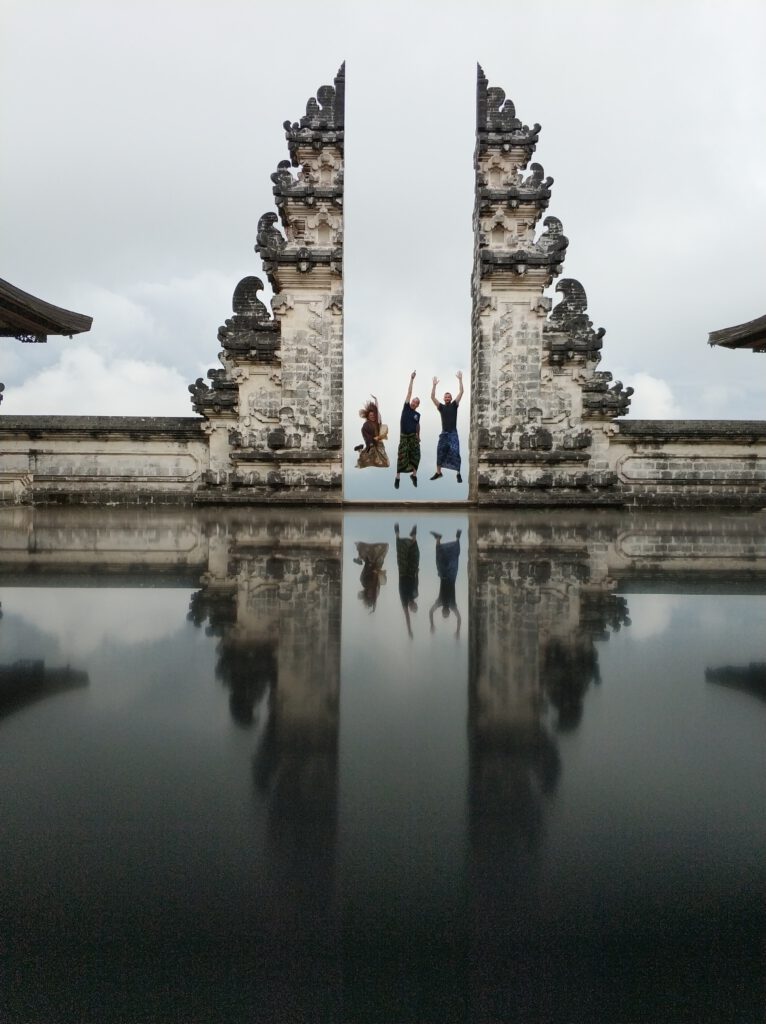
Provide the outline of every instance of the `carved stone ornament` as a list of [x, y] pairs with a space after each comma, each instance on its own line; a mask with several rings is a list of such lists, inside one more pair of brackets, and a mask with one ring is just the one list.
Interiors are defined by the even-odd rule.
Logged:
[[324, 85], [319, 88], [316, 98], [310, 98], [306, 107], [306, 113], [298, 122], [284, 121], [284, 127], [291, 157], [294, 167], [299, 165], [298, 152], [301, 147], [309, 147], [318, 151], [326, 145], [333, 145], [342, 152], [343, 146], [345, 111], [345, 62], [340, 68], [332, 86]]
[[526, 160], [530, 157], [538, 141], [541, 128], [540, 124], [536, 124], [531, 128], [521, 122], [516, 116], [515, 106], [502, 89], [497, 87], [490, 88], [481, 66], [477, 64], [477, 133], [480, 153], [496, 145], [505, 152], [517, 147], [527, 151]]
[[580, 282], [574, 279], [566, 278], [557, 283], [555, 290], [563, 295], [563, 299], [553, 310], [544, 326], [544, 347], [549, 353], [550, 362], [561, 363], [577, 355], [600, 359], [599, 352], [605, 332], [604, 327], [594, 331], [592, 322], [587, 315], [587, 297], [584, 289]]
[[195, 412], [203, 416], [235, 411], [238, 403], [238, 389], [236, 384], [226, 379], [224, 370], [208, 370], [208, 376], [213, 386], [207, 386], [200, 376], [188, 389], [191, 395], [192, 406]]
[[285, 247], [287, 243], [285, 238], [275, 226], [278, 219], [277, 214], [271, 211], [262, 215], [258, 221], [255, 250], [265, 259], [274, 259]]
[[568, 238], [564, 235], [561, 222], [558, 218], [549, 216], [544, 221], [545, 230], [538, 240], [527, 248], [495, 250], [480, 247], [481, 272], [483, 276], [488, 276], [498, 269], [508, 269], [522, 276], [529, 268], [546, 268], [555, 273], [560, 273], [568, 244]]
[[633, 387], [623, 388], [622, 382], [616, 381], [611, 387], [612, 375], [609, 371], [597, 371], [591, 378], [583, 383], [583, 415], [587, 417], [595, 417], [612, 418], [626, 415], [629, 409], [631, 396], [634, 392]]
[[239, 359], [245, 358], [262, 362], [269, 362], [274, 360], [280, 344], [280, 323], [270, 317], [268, 309], [258, 298], [258, 294], [263, 288], [263, 283], [258, 277], [250, 276], [241, 280], [235, 289], [232, 302], [234, 315], [219, 328], [218, 339], [222, 346], [228, 353], [237, 355]]

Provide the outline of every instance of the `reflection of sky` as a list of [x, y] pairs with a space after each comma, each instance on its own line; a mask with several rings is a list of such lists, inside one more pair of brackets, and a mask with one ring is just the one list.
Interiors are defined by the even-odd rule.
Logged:
[[146, 588], [107, 588], [98, 588], [96, 601], [92, 588], [15, 588], [12, 592], [0, 587], [0, 601], [6, 611], [32, 622], [44, 622], [46, 633], [54, 635], [61, 658], [76, 660], [104, 646], [138, 645], [157, 640], [175, 631], [184, 620], [189, 600], [189, 591]]
[[[699, 892], [737, 848], [741, 884], [747, 888], [758, 872], [765, 836], [763, 816], [754, 830], [752, 807], [764, 804], [763, 711], [751, 696], [705, 682], [706, 667], [766, 661], [766, 600], [763, 596], [675, 595], [630, 594], [629, 601], [631, 625], [598, 647], [603, 684], [589, 694], [586, 713], [576, 734], [559, 740], [565, 763], [562, 797], [551, 820], [549, 857], [585, 855], [604, 870], [603, 882], [636, 895], [646, 891], [648, 877], [664, 891], [677, 883], [688, 898], [699, 898]], [[663, 628], [659, 627], [658, 607], [668, 616]], [[621, 866], [617, 875], [607, 865], [618, 860]]]
[[[470, 632], [469, 518], [455, 511], [347, 513], [343, 524], [340, 708], [318, 700], [304, 716], [290, 702], [270, 701], [278, 738], [266, 784], [253, 783], [263, 724], [243, 729], [230, 716], [228, 691], [217, 674], [221, 640], [187, 621], [191, 590], [161, 588], [1, 588], [0, 664], [34, 658], [88, 672], [89, 686], [38, 702], [0, 721], [4, 769], [0, 925], [21, 961], [26, 948], [39, 948], [44, 971], [23, 963], [29, 991], [66, 990], [73, 963], [86, 979], [82, 999], [100, 1000], [104, 977], [118, 990], [117, 1010], [133, 998], [140, 1009], [153, 982], [199, 969], [226, 1000], [243, 991], [257, 1005], [263, 966], [293, 923], [310, 920], [313, 891], [337, 905], [349, 1006], [364, 1007], [372, 980], [390, 986], [392, 1005], [414, 990], [427, 1008], [423, 986], [467, 996], [464, 955], [486, 965], [491, 979], [542, 978], [554, 1020], [624, 1020], [637, 991], [652, 1009], [635, 1019], [661, 1020], [656, 1004], [673, 987], [695, 1006], [752, 1005], [754, 953], [761, 932], [766, 786], [763, 758], [764, 705], [745, 693], [706, 682], [705, 669], [765, 660], [766, 597], [755, 594], [626, 593], [631, 624], [595, 643], [600, 679], [586, 687], [582, 717], [574, 728], [556, 732], [556, 715], [541, 713], [541, 730], [492, 717], [492, 701], [482, 704], [483, 722], [469, 700]], [[545, 623], [534, 576], [501, 572], [535, 553], [496, 550], [498, 588], [516, 588], [512, 614], [497, 623], [531, 660], [550, 631], [567, 640], [567, 622]], [[464, 619], [457, 638], [454, 618], [427, 620], [439, 590], [433, 530], [450, 540], [462, 529], [456, 600]], [[406, 538], [416, 522], [420, 555], [418, 607], [409, 637], [399, 595], [394, 522]], [[357, 543], [388, 543], [383, 584], [373, 613], [361, 599]], [[334, 690], [331, 679], [310, 687], [318, 666], [287, 658], [292, 669], [277, 678], [277, 697]], [[534, 743], [554, 746], [561, 767], [551, 788], [540, 786]], [[295, 591], [281, 614], [301, 615], [301, 601], [314, 601], [314, 576], [307, 570], [305, 594]], [[244, 615], [234, 639], [245, 648], [264, 623]], [[494, 665], [493, 684], [512, 693], [517, 681], [507, 665]], [[302, 813], [319, 792], [317, 825], [308, 837]], [[539, 810], [539, 829], [518, 827], [531, 799]], [[323, 955], [332, 946], [330, 931], [319, 934]], [[556, 572], [556, 557], [546, 550], [539, 558]], [[311, 871], [314, 853], [327, 869]]]
[[[452, 513], [416, 514], [401, 515], [346, 515], [344, 531], [343, 657], [341, 687], [341, 757], [342, 857], [353, 879], [358, 912], [364, 913], [367, 896], [375, 907], [386, 875], [397, 887], [388, 897], [399, 910], [415, 899], [432, 910], [441, 900], [454, 901], [462, 869], [465, 821], [468, 616], [467, 556], [468, 544], [467, 517]], [[444, 541], [453, 541], [457, 530], [462, 529], [462, 555], [456, 582], [456, 602], [463, 615], [462, 631], [456, 639], [454, 613], [445, 621], [437, 609], [431, 634], [428, 613], [439, 593], [433, 532], [442, 532]], [[394, 522], [399, 522], [401, 538], [407, 538], [416, 523], [420, 557], [418, 609], [411, 613], [412, 638], [408, 635], [398, 582]], [[375, 611], [370, 613], [359, 598], [361, 566], [354, 564], [357, 541], [390, 543], [385, 565], [387, 578], [381, 589]]]

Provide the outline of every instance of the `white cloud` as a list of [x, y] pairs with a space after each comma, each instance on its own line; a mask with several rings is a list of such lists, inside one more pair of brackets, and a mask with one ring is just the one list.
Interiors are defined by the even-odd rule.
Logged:
[[630, 622], [629, 635], [630, 639], [642, 641], [665, 633], [671, 625], [675, 611], [684, 604], [684, 597], [670, 594], [631, 594], [629, 599], [630, 611]]
[[19, 386], [7, 388], [3, 409], [5, 415], [157, 415], [180, 416], [193, 415], [186, 381], [177, 370], [158, 364], [129, 359], [106, 359], [88, 346], [63, 352], [56, 365], [45, 369]]
[[625, 385], [634, 387], [634, 393], [631, 400], [630, 417], [638, 419], [672, 419], [681, 417], [681, 410], [674, 396], [670, 385], [667, 381], [642, 372], [634, 373], [627, 372], [618, 376]]
[[94, 602], [92, 589], [71, 588], [61, 589], [16, 588], [6, 591], [6, 611], [35, 623], [41, 621], [45, 623], [45, 631], [56, 638], [58, 656], [73, 663], [106, 646], [126, 647], [155, 642], [173, 634], [184, 626], [189, 600], [189, 591], [145, 588], [140, 590], [102, 588], [98, 600]]

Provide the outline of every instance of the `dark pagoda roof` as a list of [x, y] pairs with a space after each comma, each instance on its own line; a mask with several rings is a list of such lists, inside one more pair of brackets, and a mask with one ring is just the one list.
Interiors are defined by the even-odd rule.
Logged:
[[61, 335], [70, 336], [89, 331], [92, 324], [92, 317], [80, 314], [55, 306], [19, 289], [8, 282], [0, 279], [0, 337], [12, 337], [22, 341], [45, 342], [49, 335]]
[[709, 333], [709, 345], [718, 345], [732, 349], [741, 349], [748, 348], [755, 352], [766, 352], [766, 315], [752, 321], [736, 326]]

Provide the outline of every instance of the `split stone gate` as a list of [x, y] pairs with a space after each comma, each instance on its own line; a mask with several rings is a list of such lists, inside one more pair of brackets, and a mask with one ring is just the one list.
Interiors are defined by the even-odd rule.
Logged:
[[[218, 331], [220, 365], [189, 387], [195, 417], [0, 417], [0, 502], [343, 503], [343, 202], [345, 122], [345, 69], [342, 65], [332, 84], [321, 87], [298, 122], [284, 122], [289, 158], [280, 161], [271, 177], [276, 208], [259, 219], [255, 247], [273, 292], [270, 310], [258, 296], [264, 286], [258, 277], [245, 277], [234, 289], [232, 314]], [[490, 87], [480, 66], [477, 75], [471, 342], [471, 398], [469, 500], [478, 505], [588, 504], [766, 506], [766, 421], [639, 421], [626, 419], [632, 392], [599, 368], [605, 330], [592, 326], [583, 285], [562, 275], [568, 242], [559, 218], [547, 214], [554, 181], [534, 159], [541, 128], [522, 123], [502, 89]], [[557, 304], [544, 293], [556, 281]]]

